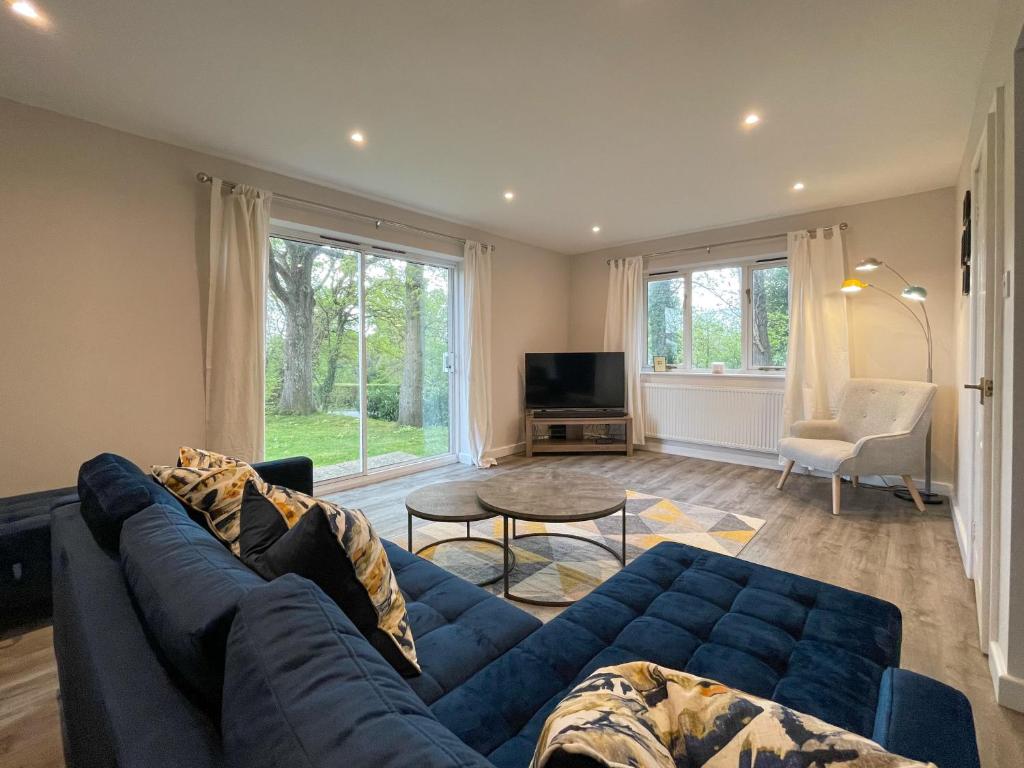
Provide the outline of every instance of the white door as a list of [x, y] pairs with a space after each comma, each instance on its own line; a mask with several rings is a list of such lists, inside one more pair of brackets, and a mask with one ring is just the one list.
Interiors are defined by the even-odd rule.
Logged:
[[970, 322], [967, 389], [961, 403], [966, 409], [970, 450], [960, 458], [968, 463], [964, 475], [970, 486], [969, 494], [972, 574], [975, 586], [980, 646], [987, 651], [991, 630], [992, 605], [994, 598], [993, 566], [997, 551], [998, 528], [994, 523], [998, 500], [998, 488], [994, 456], [998, 427], [999, 397], [986, 390], [986, 382], [994, 382], [993, 391], [998, 389], [998, 357], [995, 353], [1001, 341], [996, 318], [1001, 306], [997, 277], [1002, 271], [997, 226], [1000, 222], [1000, 189], [997, 183], [1001, 159], [999, 127], [1001, 100], [998, 96], [978, 148], [972, 170], [972, 215]]

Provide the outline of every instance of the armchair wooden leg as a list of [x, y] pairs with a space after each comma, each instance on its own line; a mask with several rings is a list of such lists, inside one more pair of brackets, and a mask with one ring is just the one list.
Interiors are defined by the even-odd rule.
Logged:
[[852, 476], [851, 477], [851, 484], [853, 488], [858, 488], [859, 486], [859, 475], [854, 475]]
[[777, 484], [777, 490], [782, 490], [784, 485], [790, 474], [795, 464], [795, 460], [788, 460], [785, 466], [781, 476]]
[[919, 512], [925, 512], [925, 506], [921, 496], [912, 478], [908, 475], [902, 475], [901, 477], [907, 488], [913, 500], [915, 505]]
[[839, 515], [840, 513], [841, 475], [835, 473], [832, 477], [832, 511], [833, 515]]

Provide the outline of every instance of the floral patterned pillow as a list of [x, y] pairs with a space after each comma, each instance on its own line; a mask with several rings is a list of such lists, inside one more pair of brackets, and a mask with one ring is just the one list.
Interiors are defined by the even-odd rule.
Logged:
[[177, 466], [153, 466], [151, 471], [156, 480], [185, 504], [200, 513], [205, 519], [210, 530], [219, 538], [226, 543], [235, 555], [239, 554], [238, 542], [242, 496], [247, 481], [251, 481], [261, 490], [267, 485], [251, 466], [240, 460], [211, 452], [182, 446], [179, 452], [179, 462]]
[[675, 768], [679, 766], [713, 768], [745, 768], [751, 766], [802, 766], [856, 768], [925, 768], [934, 766], [894, 755], [872, 741], [776, 703], [731, 689], [716, 682], [644, 662], [636, 662], [599, 669], [573, 689], [558, 705], [545, 722], [532, 763], [532, 768], [552, 768], [559, 765], [647, 768]]

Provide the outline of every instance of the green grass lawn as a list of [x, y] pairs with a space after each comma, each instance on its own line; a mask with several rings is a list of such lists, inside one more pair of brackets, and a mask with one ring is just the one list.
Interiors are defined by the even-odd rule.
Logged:
[[[301, 455], [311, 457], [315, 466], [325, 466], [359, 459], [359, 421], [357, 417], [332, 414], [314, 414], [307, 416], [287, 416], [268, 414], [266, 418], [266, 460]], [[401, 426], [394, 422], [369, 419], [367, 425], [368, 455], [372, 457], [393, 452], [405, 452], [422, 458], [449, 452], [449, 435], [447, 427], [427, 427], [421, 428]]]

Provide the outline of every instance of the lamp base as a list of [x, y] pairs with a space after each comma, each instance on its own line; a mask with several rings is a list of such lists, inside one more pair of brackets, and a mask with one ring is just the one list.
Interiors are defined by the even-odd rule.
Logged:
[[[936, 493], [930, 493], [922, 490], [919, 493], [923, 503], [926, 505], [938, 505], [943, 503], [944, 497]], [[896, 490], [893, 494], [895, 497], [905, 501], [913, 502], [914, 500], [908, 490]]]

